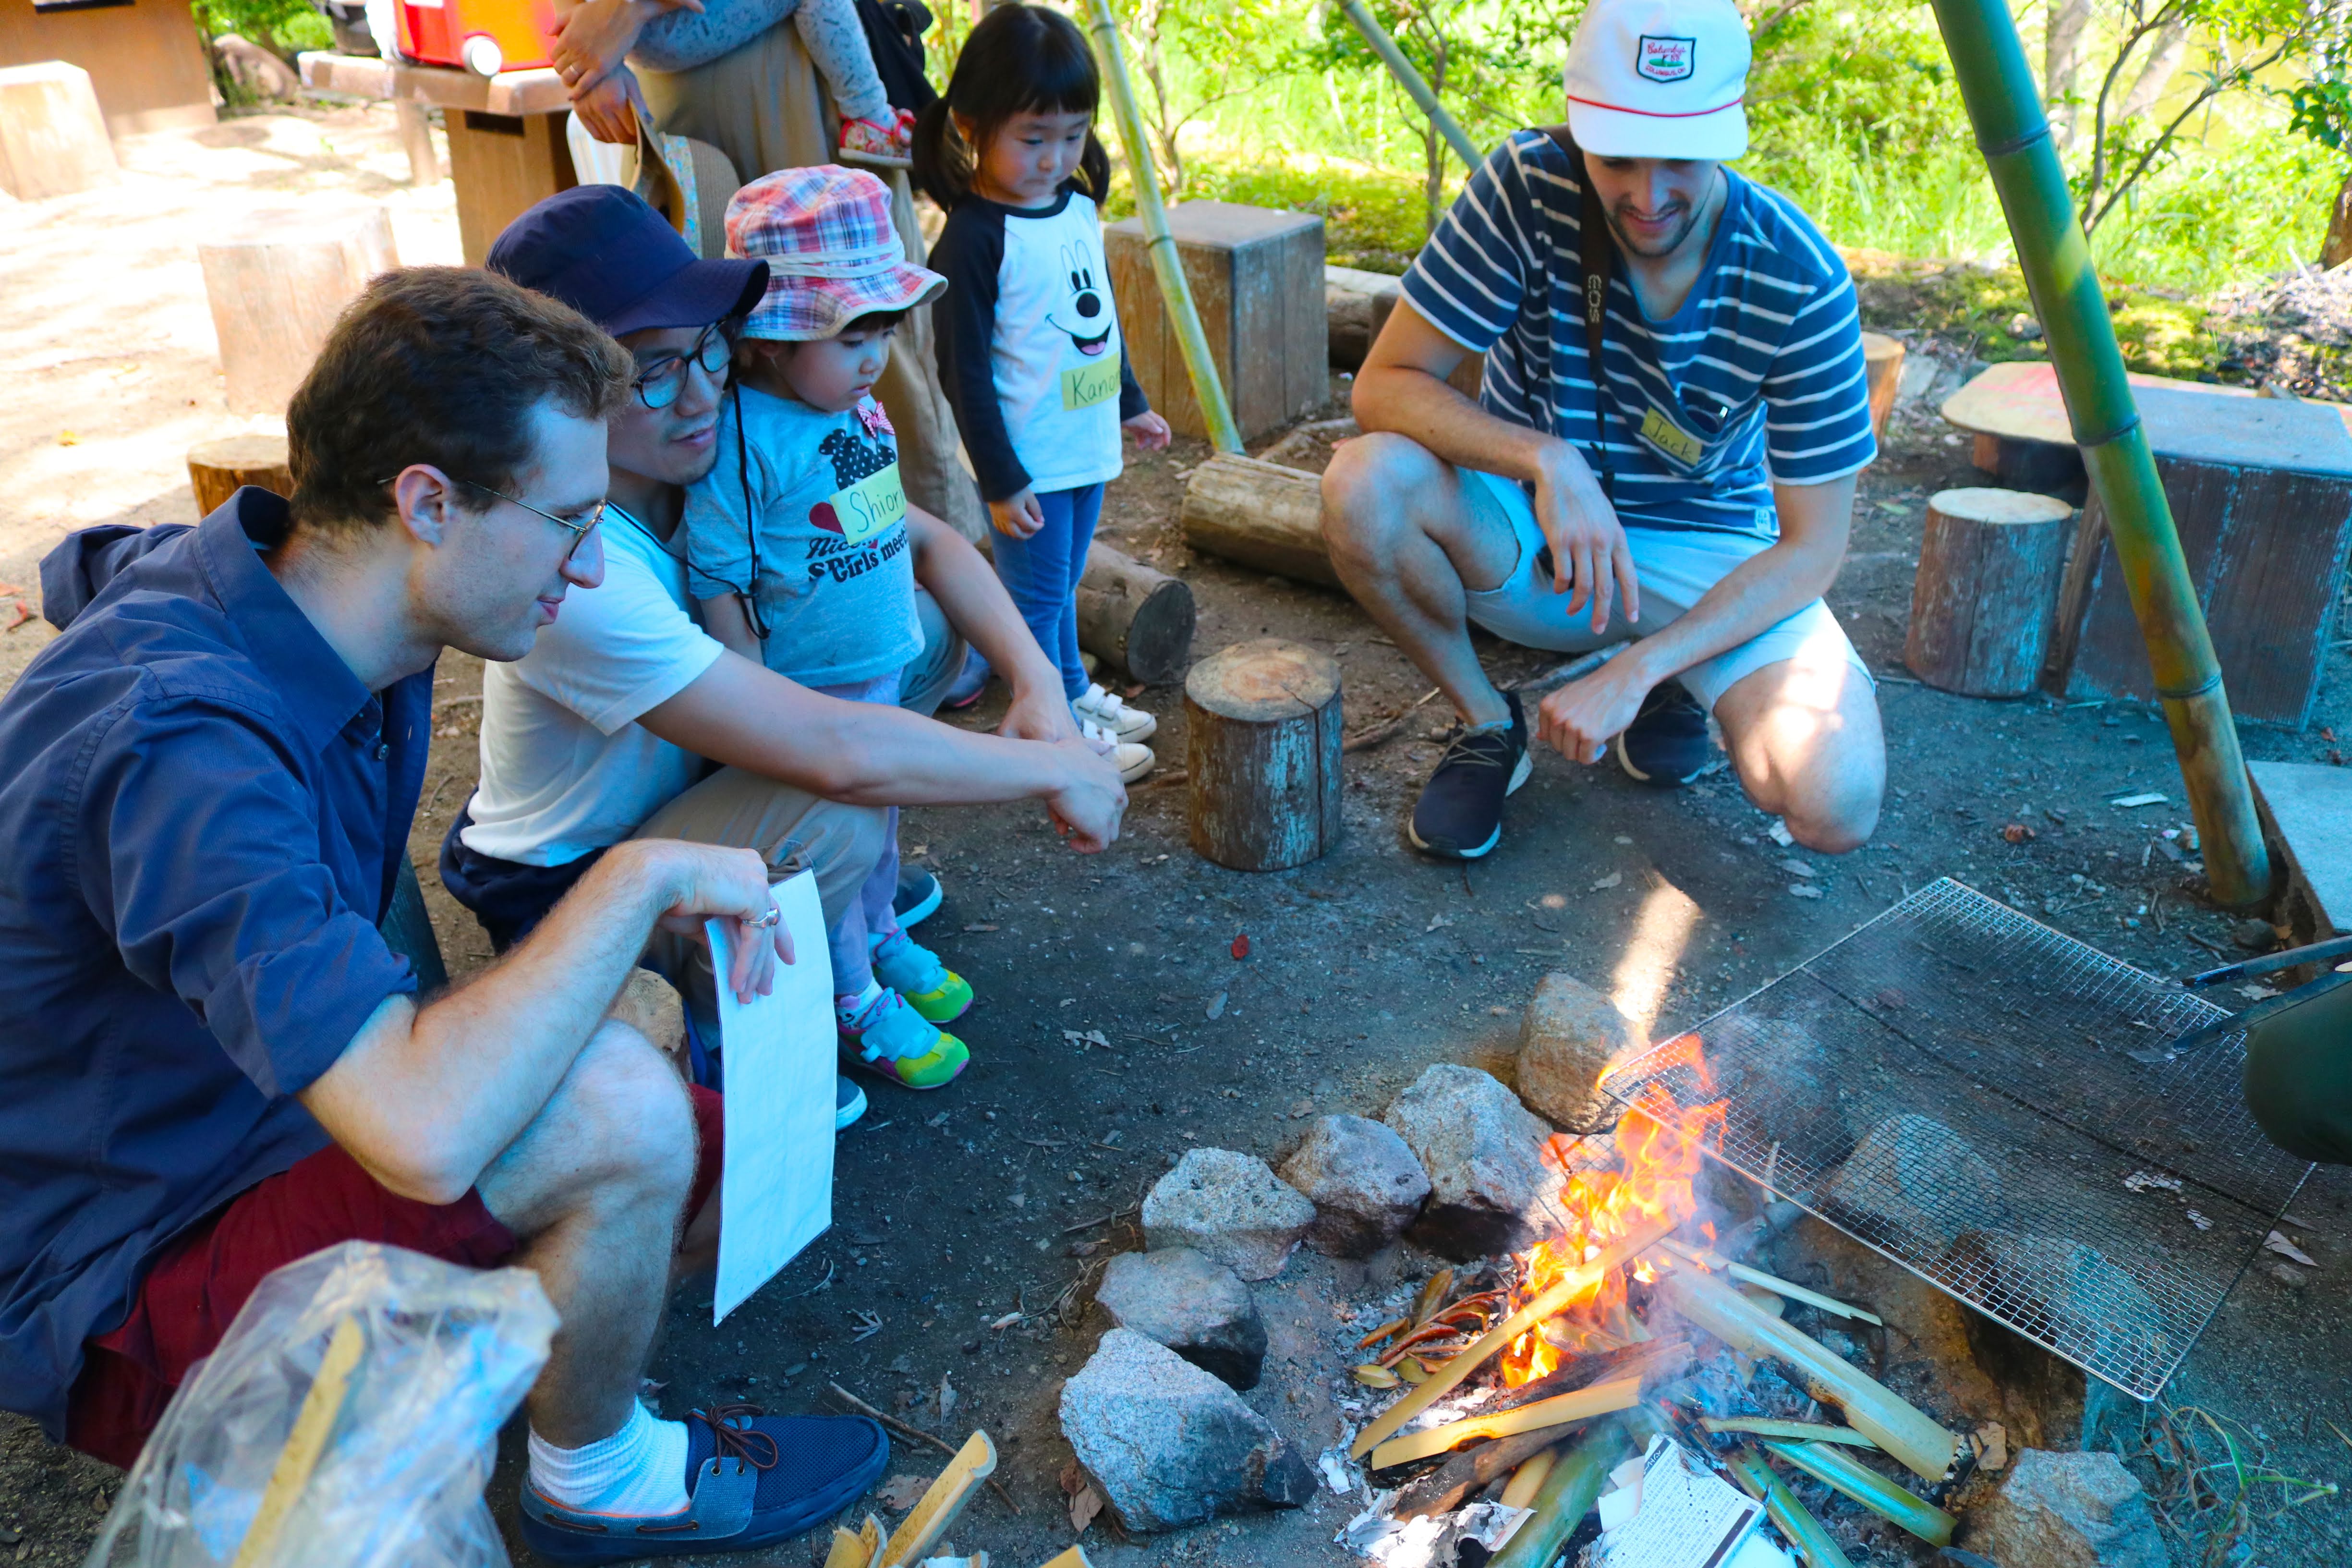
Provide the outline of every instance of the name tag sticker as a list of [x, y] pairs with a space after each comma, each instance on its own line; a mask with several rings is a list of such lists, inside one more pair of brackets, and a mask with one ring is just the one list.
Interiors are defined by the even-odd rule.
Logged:
[[845, 542], [858, 545], [905, 519], [907, 506], [898, 464], [895, 461], [854, 484], [834, 493], [824, 505], [831, 508]]
[[1646, 409], [1639, 432], [1641, 437], [1666, 455], [1686, 466], [1696, 464], [1704, 454], [1704, 444], [1699, 438], [1684, 430], [1651, 405]]
[[1060, 381], [1062, 407], [1066, 410], [1077, 410], [1114, 399], [1119, 395], [1121, 354], [1114, 347], [1099, 360], [1063, 370]]

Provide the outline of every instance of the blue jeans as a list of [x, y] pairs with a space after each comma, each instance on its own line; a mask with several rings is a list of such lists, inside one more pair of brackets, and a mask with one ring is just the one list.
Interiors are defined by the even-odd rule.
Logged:
[[1089, 683], [1080, 658], [1075, 597], [1101, 510], [1105, 487], [1098, 484], [1076, 489], [1038, 493], [1045, 521], [1041, 530], [1024, 541], [996, 531], [992, 541], [993, 568], [1040, 646], [1060, 669], [1067, 698], [1083, 696]]

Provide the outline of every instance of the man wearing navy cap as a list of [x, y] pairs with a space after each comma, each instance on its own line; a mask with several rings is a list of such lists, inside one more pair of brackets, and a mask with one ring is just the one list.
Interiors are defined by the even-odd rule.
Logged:
[[[929, 647], [904, 679], [905, 709], [824, 698], [720, 647], [696, 621], [683, 556], [682, 488], [711, 470], [730, 345], [726, 326], [762, 297], [766, 262], [698, 258], [649, 205], [619, 187], [585, 184], [547, 199], [515, 220], [492, 247], [488, 268], [572, 306], [615, 335], [635, 362], [632, 396], [607, 421], [611, 481], [604, 584], [573, 599], [523, 660], [486, 669], [480, 785], [444, 841], [443, 880], [502, 946], [530, 927], [609, 847], [642, 835], [741, 845], [759, 850], [777, 875], [813, 867], [829, 919], [837, 918], [876, 864], [887, 806], [1042, 800], [1074, 848], [1097, 850], [1117, 836], [1126, 797], [1115, 766], [1076, 733], [1055, 672], [983, 560], [958, 537], [927, 544], [958, 559], [917, 562], [921, 579], [961, 584], [954, 617], [1013, 687], [1014, 700], [1001, 735], [976, 734], [928, 718], [962, 659], [942, 617], [923, 600]], [[666, 968], [674, 961], [699, 1024], [709, 1024], [708, 969], [685, 952], [657, 952]], [[853, 1119], [864, 1100], [845, 1079], [840, 1120]]]

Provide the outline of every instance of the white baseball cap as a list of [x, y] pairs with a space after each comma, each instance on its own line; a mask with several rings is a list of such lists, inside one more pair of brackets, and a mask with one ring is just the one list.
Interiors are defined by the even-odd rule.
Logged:
[[1572, 37], [1564, 70], [1569, 125], [1580, 148], [1599, 156], [1729, 160], [1744, 155], [1749, 139], [1743, 104], [1751, 52], [1747, 25], [1730, 0], [1596, 0], [1583, 15]]

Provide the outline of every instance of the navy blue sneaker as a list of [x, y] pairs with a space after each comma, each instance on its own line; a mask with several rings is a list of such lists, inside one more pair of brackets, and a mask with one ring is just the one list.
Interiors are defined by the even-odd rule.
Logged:
[[943, 889], [937, 876], [924, 869], [901, 868], [893, 899], [893, 914], [901, 930], [911, 928], [937, 911], [943, 901]]
[[1528, 728], [1518, 693], [1506, 690], [1509, 723], [1470, 730], [1457, 724], [1435, 769], [1423, 787], [1406, 830], [1415, 847], [1441, 857], [1464, 859], [1484, 857], [1499, 843], [1504, 800], [1524, 784], [1532, 771], [1528, 751]]
[[835, 1517], [869, 1489], [887, 1467], [889, 1439], [878, 1424], [864, 1416], [767, 1416], [754, 1405], [727, 1405], [688, 1414], [688, 1508], [681, 1513], [647, 1519], [627, 1519], [564, 1510], [539, 1496], [526, 1477], [520, 1491], [522, 1535], [533, 1551], [552, 1563], [588, 1564], [617, 1563], [654, 1557], [746, 1551], [803, 1534]]
[[1667, 679], [1648, 692], [1635, 719], [1612, 744], [1622, 769], [1635, 781], [1658, 788], [1681, 787], [1698, 778], [1712, 760], [1713, 747], [1707, 735], [1706, 710], [1678, 679]]

